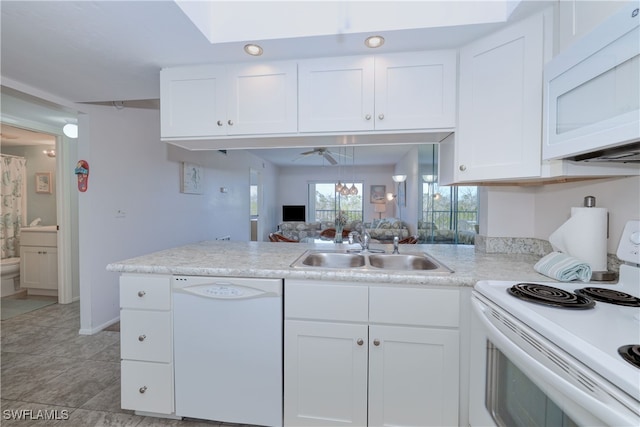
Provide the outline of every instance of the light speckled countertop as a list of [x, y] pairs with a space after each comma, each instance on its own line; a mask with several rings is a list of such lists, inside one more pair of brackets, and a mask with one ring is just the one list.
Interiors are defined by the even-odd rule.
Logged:
[[[252, 277], [381, 283], [392, 283], [412, 285], [426, 284], [440, 286], [472, 286], [479, 280], [547, 281], [552, 280], [534, 271], [533, 266], [541, 256], [524, 254], [489, 254], [476, 251], [473, 246], [439, 245], [401, 245], [400, 253], [425, 252], [455, 271], [451, 274], [433, 275], [412, 271], [388, 271], [373, 269], [333, 269], [313, 267], [295, 268], [290, 266], [307, 250], [341, 250], [358, 247], [358, 245], [323, 243], [282, 243], [260, 242], [204, 241], [109, 264], [107, 270], [116, 272], [207, 276]], [[392, 252], [392, 245], [371, 244], [371, 248], [385, 249], [388, 254]]]

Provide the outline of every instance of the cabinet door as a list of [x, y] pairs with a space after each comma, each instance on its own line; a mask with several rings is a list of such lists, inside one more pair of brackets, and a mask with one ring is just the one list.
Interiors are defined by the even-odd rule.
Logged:
[[370, 365], [369, 382], [369, 409], [368, 426], [458, 426], [459, 354], [459, 340], [457, 331], [452, 330], [371, 325], [369, 332]]
[[429, 52], [381, 55], [375, 57], [375, 130], [434, 128], [451, 128], [455, 126], [456, 73], [456, 60], [457, 56], [455, 51], [437, 51]]
[[543, 16], [539, 14], [480, 40], [462, 49], [460, 53], [460, 75], [459, 120], [456, 138], [455, 156], [457, 160], [453, 166], [458, 182], [468, 182], [492, 179], [539, 177], [541, 170], [542, 76], [543, 62]]
[[40, 282], [46, 268], [46, 266], [42, 262], [42, 252], [44, 248], [40, 247], [26, 246], [20, 247], [20, 259], [21, 263], [20, 270], [20, 286], [23, 288], [41, 288]]
[[299, 75], [299, 132], [321, 132], [374, 130], [374, 57], [346, 57], [344, 58], [328, 58], [300, 61], [298, 65]]
[[367, 426], [367, 326], [363, 325], [285, 320], [284, 379], [285, 426]]
[[292, 133], [297, 131], [297, 64], [293, 62], [280, 62], [255, 65], [237, 65], [228, 67], [229, 93], [227, 108], [227, 131], [229, 135], [250, 134]]
[[50, 247], [23, 246], [20, 251], [21, 262], [20, 281], [21, 288], [30, 288], [58, 290], [57, 269], [57, 248]]
[[227, 133], [226, 103], [226, 71], [224, 66], [201, 66], [199, 67], [181, 67], [162, 70], [160, 74], [161, 108], [161, 137], [165, 138], [178, 137], [202, 137], [218, 135], [223, 135]]

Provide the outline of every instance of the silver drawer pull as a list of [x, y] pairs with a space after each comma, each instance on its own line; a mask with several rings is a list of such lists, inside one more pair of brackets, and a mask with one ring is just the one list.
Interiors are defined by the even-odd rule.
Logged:
[[138, 297], [144, 297], [146, 294], [146, 292], [144, 291], [140, 291], [137, 293]]
[[373, 346], [378, 346], [380, 345], [380, 341], [378, 339], [374, 339], [373, 344], [375, 345]]
[[142, 342], [146, 339], [146, 335], [142, 334], [144, 335], [140, 335], [138, 338], [139, 341]]
[[367, 121], [371, 119], [371, 115], [370, 114], [366, 114], [365, 116], [365, 120], [367, 120]]
[[220, 120], [218, 120], [217, 123], [218, 126], [223, 126], [223, 122]]
[[357, 340], [357, 344], [358, 346], [362, 346], [364, 344], [364, 340], [361, 338]]
[[140, 394], [144, 394], [146, 392], [147, 388], [147, 386], [142, 386], [144, 387], [139, 388], [139, 392]]
[[383, 115], [382, 113], [378, 115], [378, 119], [380, 120], [384, 120], [384, 113]]

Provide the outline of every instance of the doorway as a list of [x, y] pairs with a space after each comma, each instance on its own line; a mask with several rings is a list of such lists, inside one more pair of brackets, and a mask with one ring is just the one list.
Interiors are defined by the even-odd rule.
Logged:
[[[36, 174], [41, 177], [40, 184], [44, 185], [48, 180], [48, 173], [52, 174], [47, 190], [41, 186], [36, 201], [41, 204], [47, 198], [47, 208], [36, 213], [33, 208], [27, 209], [27, 219], [21, 224], [27, 226], [39, 217], [41, 225], [49, 225], [57, 227], [57, 303], [66, 304], [79, 299], [79, 284], [77, 210], [77, 192], [72, 191], [75, 177], [71, 174], [60, 173], [60, 171], [69, 170], [77, 156], [77, 140], [66, 137], [62, 132], [62, 126], [67, 122], [74, 122], [77, 118], [75, 113], [54, 109], [53, 105], [2, 86], [2, 127], [11, 122], [12, 127], [21, 131], [31, 133], [35, 142], [32, 155], [41, 157], [50, 163], [51, 169], [45, 170], [46, 163], [35, 165], [36, 170], [29, 169], [28, 176], [30, 180], [28, 184], [35, 193], [36, 183]], [[48, 138], [46, 144], [39, 144], [37, 138]], [[8, 145], [3, 131], [2, 146]], [[20, 141], [15, 141], [16, 145], [20, 145]]]

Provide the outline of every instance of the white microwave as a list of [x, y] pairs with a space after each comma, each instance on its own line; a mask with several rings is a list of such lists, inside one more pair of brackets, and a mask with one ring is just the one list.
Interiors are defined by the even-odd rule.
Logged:
[[[598, 27], [554, 58], [545, 66], [544, 75], [545, 88], [543, 154], [543, 160], [558, 159], [584, 160], [588, 159], [613, 160], [617, 157], [623, 158], [627, 155], [637, 155], [640, 139], [640, 62], [639, 1], [631, 1]], [[613, 152], [620, 153], [613, 156], [605, 156]]]

